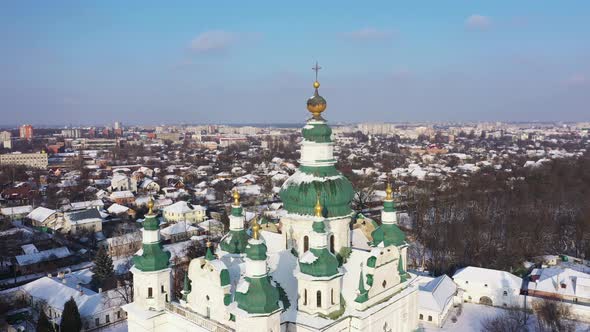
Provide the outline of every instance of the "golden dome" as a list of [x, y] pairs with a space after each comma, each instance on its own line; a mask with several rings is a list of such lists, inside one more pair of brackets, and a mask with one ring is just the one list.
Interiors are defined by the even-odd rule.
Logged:
[[323, 209], [320, 202], [320, 196], [318, 195], [316, 204], [314, 209], [316, 218], [317, 217], [322, 217], [323, 215]]
[[312, 114], [314, 118], [320, 118], [320, 114], [325, 111], [327, 105], [326, 101], [323, 97], [319, 95], [318, 89], [320, 85], [319, 81], [315, 81], [313, 85], [314, 85], [315, 90], [314, 95], [307, 100], [307, 107], [308, 111]]
[[149, 210], [148, 209], [148, 214], [153, 214], [153, 210], [155, 203], [154, 205], [154, 201], [152, 197], [150, 197], [148, 201], [147, 206]]
[[238, 191], [236, 190], [238, 189], [234, 190], [233, 195], [232, 194], [234, 201], [234, 205], [236, 206], [240, 205], [240, 195]]
[[206, 243], [206, 247], [209, 248], [212, 246], [212, 242], [208, 239]]
[[391, 183], [389, 183], [387, 184], [386, 193], [386, 198], [384, 199], [388, 200], [392, 200], [393, 198], [392, 196], [393, 190], [391, 186]]
[[257, 221], [256, 219], [253, 220], [252, 231], [252, 237], [257, 240], [259, 239], [259, 234], [260, 226]]

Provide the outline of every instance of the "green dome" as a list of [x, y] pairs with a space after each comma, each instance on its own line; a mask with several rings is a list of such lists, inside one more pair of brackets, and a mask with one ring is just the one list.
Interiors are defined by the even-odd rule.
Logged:
[[312, 167], [300, 166], [298, 171], [285, 181], [279, 194], [284, 205], [285, 210], [291, 213], [305, 215], [314, 215], [314, 210], [319, 193], [321, 203], [324, 208], [324, 217], [338, 217], [350, 215], [352, 212], [350, 205], [355, 193], [350, 181], [345, 177], [333, 166]]
[[244, 277], [245, 281], [249, 283], [247, 293], [235, 292], [235, 300], [239, 308], [251, 314], [260, 314], [271, 313], [280, 309], [280, 303], [279, 305], [280, 298], [278, 289], [272, 285], [268, 276], [265, 276], [261, 278], [254, 278]]
[[246, 246], [247, 246], [249, 237], [245, 230], [230, 230], [222, 239], [219, 244], [222, 250], [229, 253], [234, 254], [239, 254], [244, 253]]
[[374, 246], [378, 246], [382, 241], [385, 247], [390, 245], [399, 246], [405, 244], [405, 234], [401, 231], [397, 225], [393, 224], [383, 224], [376, 229], [371, 234], [373, 239], [372, 244]]
[[324, 143], [331, 142], [331, 138], [332, 132], [331, 128], [324, 122], [320, 123], [308, 123], [302, 128], [302, 134], [305, 140], [320, 143]]
[[[299, 264], [301, 273], [302, 273], [316, 277], [330, 277], [335, 275], [339, 273], [338, 266], [339, 266], [338, 259], [326, 248], [318, 249], [312, 248], [308, 251], [316, 257], [316, 258], [313, 262], [309, 263], [300, 262]], [[308, 253], [303, 254], [307, 255]]]

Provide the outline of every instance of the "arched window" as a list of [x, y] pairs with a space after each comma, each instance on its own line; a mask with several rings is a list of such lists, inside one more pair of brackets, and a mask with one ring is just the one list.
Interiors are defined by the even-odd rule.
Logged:
[[420, 314], [419, 317], [420, 320], [423, 320], [424, 318], [423, 314]]
[[430, 321], [432, 321], [432, 316], [428, 316], [428, 321], [432, 322]]
[[334, 240], [335, 238], [333, 234], [331, 235], [330, 236], [330, 250], [334, 255], [335, 251], [335, 247]]
[[309, 249], [309, 238], [308, 236], [304, 236], [304, 253], [308, 251]]
[[304, 300], [303, 305], [307, 305], [307, 291], [308, 290], [304, 289]]
[[148, 290], [148, 298], [152, 298], [153, 296], [153, 292], [152, 287], [149, 287]]
[[321, 291], [317, 291], [316, 295], [317, 307], [321, 307]]
[[332, 305], [335, 304], [334, 297], [334, 289], [331, 289], [331, 303]]

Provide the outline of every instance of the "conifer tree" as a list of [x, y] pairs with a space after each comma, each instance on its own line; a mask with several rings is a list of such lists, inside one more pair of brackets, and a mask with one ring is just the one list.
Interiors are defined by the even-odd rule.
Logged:
[[92, 267], [93, 277], [93, 285], [96, 287], [102, 287], [105, 281], [113, 277], [114, 273], [113, 262], [110, 256], [102, 246], [98, 251], [94, 260], [94, 266]]
[[36, 330], [38, 332], [52, 332], [53, 330], [52, 325], [44, 310], [41, 310], [40, 313], [37, 323]]
[[72, 296], [67, 302], [65, 302], [63, 311], [62, 316], [60, 330], [63, 332], [77, 332], [81, 331], [82, 327], [82, 323], [79, 311], [75, 301]]

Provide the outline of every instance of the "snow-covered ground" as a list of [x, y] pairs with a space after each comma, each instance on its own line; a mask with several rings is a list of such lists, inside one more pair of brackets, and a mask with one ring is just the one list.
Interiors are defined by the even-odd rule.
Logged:
[[[452, 309], [443, 327], [441, 329], [422, 322], [420, 324], [421, 329], [418, 331], [429, 332], [473, 332], [482, 331], [481, 326], [482, 322], [488, 318], [492, 318], [502, 313], [504, 309], [497, 307], [488, 306], [469, 303], [464, 303], [462, 307], [462, 312], [460, 316], [457, 316], [457, 320], [454, 324], [451, 319], [451, 318], [457, 314], [457, 308]], [[590, 324], [586, 323], [578, 322], [577, 330], [581, 332], [590, 329]], [[531, 315], [528, 324], [531, 328], [530, 330], [533, 331], [537, 324], [536, 316]]]

